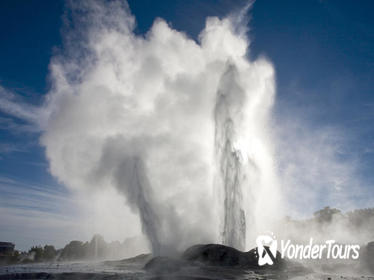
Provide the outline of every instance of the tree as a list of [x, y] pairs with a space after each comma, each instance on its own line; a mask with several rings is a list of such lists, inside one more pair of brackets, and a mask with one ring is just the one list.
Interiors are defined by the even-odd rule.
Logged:
[[44, 248], [44, 252], [43, 259], [46, 261], [50, 261], [55, 259], [57, 253], [55, 247], [51, 245], [45, 245]]
[[332, 221], [333, 216], [337, 214], [341, 214], [341, 212], [340, 210], [335, 208], [331, 208], [328, 206], [326, 206], [326, 207], [314, 213], [314, 216], [317, 220], [317, 222], [322, 223], [328, 223]]
[[66, 245], [62, 251], [61, 255], [61, 259], [66, 260], [73, 260], [82, 259], [85, 257], [86, 253], [85, 247], [82, 241], [72, 241], [67, 245]]
[[43, 259], [44, 252], [42, 247], [40, 246], [33, 246], [28, 252], [31, 257], [32, 257], [33, 261], [38, 262], [42, 261]]

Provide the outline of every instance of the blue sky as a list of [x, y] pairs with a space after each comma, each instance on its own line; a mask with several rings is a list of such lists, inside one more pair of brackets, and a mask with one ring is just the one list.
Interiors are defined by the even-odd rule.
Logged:
[[[340, 1], [336, 0], [282, 1], [259, 0], [255, 2], [250, 12], [250, 25], [249, 36], [252, 41], [249, 56], [253, 59], [263, 54], [272, 62], [276, 70], [277, 88], [277, 99], [275, 110], [279, 122], [298, 117], [313, 131], [332, 127], [342, 135], [342, 160], [354, 161], [357, 167], [355, 173], [366, 193], [365, 198], [357, 194], [357, 204], [368, 205], [364, 198], [374, 199], [374, 175], [372, 171], [374, 164], [374, 130], [373, 126], [374, 110], [374, 34], [373, 1]], [[15, 93], [26, 103], [40, 105], [50, 86], [48, 76], [50, 59], [57, 50], [63, 48], [63, 24], [65, 9], [64, 1], [0, 1], [0, 86]], [[72, 213], [60, 208], [59, 203], [43, 203], [53, 197], [55, 201], [68, 196], [68, 191], [50, 175], [43, 148], [39, 144], [39, 133], [29, 124], [0, 111], [0, 208], [15, 211], [35, 211], [68, 217]], [[196, 1], [168, 1], [130, 0], [129, 6], [137, 21], [136, 33], [142, 34], [147, 31], [157, 17], [163, 18], [175, 28], [196, 39], [204, 25], [206, 16], [222, 16], [241, 7], [246, 1]], [[0, 239], [9, 239], [20, 226], [11, 224], [8, 231], [0, 229]], [[21, 235], [18, 239], [24, 249], [31, 241], [22, 241]], [[41, 237], [32, 240], [36, 243], [44, 241]], [[5, 221], [5, 211], [0, 216]], [[53, 238], [47, 242], [56, 242]]]

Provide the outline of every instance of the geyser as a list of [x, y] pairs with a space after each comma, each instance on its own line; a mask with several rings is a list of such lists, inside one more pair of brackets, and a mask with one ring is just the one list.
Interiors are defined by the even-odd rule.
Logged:
[[43, 109], [45, 120], [42, 143], [45, 147], [52, 174], [71, 189], [88, 190], [115, 188], [125, 199], [128, 211], [136, 213], [149, 240], [154, 254], [170, 254], [197, 243], [218, 242], [241, 249], [251, 248], [258, 230], [266, 229], [275, 213], [279, 213], [277, 184], [268, 125], [275, 92], [273, 67], [266, 59], [248, 60], [248, 48], [249, 42], [237, 17], [208, 18], [197, 42], [170, 27], [165, 21], [158, 18], [145, 36], [134, 35], [135, 21], [125, 3], [118, 1], [71, 2], [68, 28], [66, 35], [70, 42], [62, 52], [53, 58], [50, 66], [52, 86]]
[[234, 65], [229, 64], [226, 71], [223, 74], [217, 92], [215, 111], [215, 159], [219, 169], [217, 181], [217, 187], [222, 188], [224, 194], [223, 217], [223, 222], [222, 243], [243, 250], [245, 249], [245, 238], [246, 224], [245, 211], [243, 208], [243, 191], [245, 176], [242, 165], [243, 160], [241, 150], [234, 146], [240, 133], [238, 125], [242, 118], [242, 106], [245, 99], [245, 92], [237, 83], [237, 71]]

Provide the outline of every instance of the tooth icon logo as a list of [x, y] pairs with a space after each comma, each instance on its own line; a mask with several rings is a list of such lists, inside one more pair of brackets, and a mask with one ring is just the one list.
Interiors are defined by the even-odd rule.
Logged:
[[277, 241], [272, 233], [269, 234], [259, 235], [256, 240], [258, 256], [258, 266], [262, 266], [266, 264], [271, 265], [273, 265], [276, 257], [277, 249]]

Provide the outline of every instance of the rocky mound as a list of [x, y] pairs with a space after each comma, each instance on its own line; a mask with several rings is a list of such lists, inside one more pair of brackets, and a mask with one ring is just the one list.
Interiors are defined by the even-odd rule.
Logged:
[[196, 245], [189, 248], [178, 258], [160, 257], [156, 257], [152, 259], [145, 265], [144, 269], [150, 272], [157, 273], [174, 273], [188, 270], [189, 272], [194, 271], [212, 271], [208, 268], [216, 267], [219, 271], [226, 270], [241, 272], [248, 270], [257, 271], [268, 271], [270, 270], [278, 273], [287, 269], [289, 262], [282, 259], [279, 252], [277, 252], [276, 256], [273, 260], [274, 264], [261, 266], [258, 265], [258, 253], [256, 248], [247, 252], [243, 252], [231, 247], [218, 244], [206, 244], [202, 245]]
[[228, 246], [217, 244], [207, 244], [205, 245], [196, 245], [189, 248], [183, 253], [182, 258], [184, 260], [202, 263], [208, 265], [230, 267], [255, 268], [256, 269], [281, 269], [286, 266], [286, 261], [281, 258], [279, 252], [277, 252], [276, 256], [273, 260], [274, 264], [270, 265], [258, 266], [258, 255], [257, 248], [251, 250], [247, 252], [242, 252], [234, 248]]

